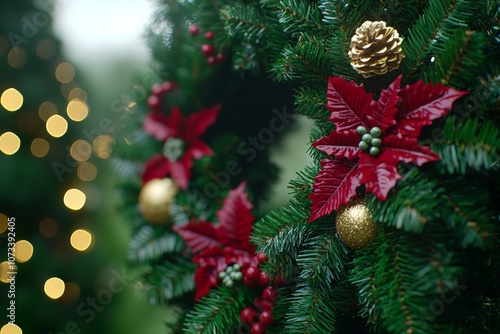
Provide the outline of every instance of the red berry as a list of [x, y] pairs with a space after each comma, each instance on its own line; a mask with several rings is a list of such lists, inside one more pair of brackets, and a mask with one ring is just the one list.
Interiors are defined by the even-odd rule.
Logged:
[[274, 283], [275, 283], [276, 286], [284, 286], [287, 282], [285, 278], [284, 278], [282, 274], [279, 274], [276, 278]]
[[262, 251], [257, 254], [257, 261], [261, 264], [265, 263], [268, 259], [268, 258], [264, 252]]
[[263, 303], [264, 299], [260, 296], [256, 296], [258, 297], [255, 297], [253, 303], [254, 305], [257, 309], [262, 310], [263, 308]]
[[276, 289], [272, 286], [267, 286], [269, 287], [264, 288], [262, 295], [264, 299], [270, 300], [270, 301], [274, 302], [276, 298], [277, 293]]
[[257, 281], [259, 277], [260, 273], [260, 269], [256, 266], [249, 266], [246, 270], [245, 277], [249, 277], [247, 278], [252, 281]]
[[214, 33], [211, 31], [207, 31], [205, 34], [205, 38], [208, 40], [212, 40], [214, 37]]
[[220, 53], [218, 53], [216, 57], [218, 61], [222, 63], [223, 62], [226, 60], [226, 56], [224, 54]]
[[203, 44], [201, 47], [201, 51], [205, 57], [209, 57], [210, 56], [214, 53], [214, 49], [212, 45], [208, 44]]
[[260, 321], [263, 325], [268, 326], [272, 324], [273, 316], [272, 312], [269, 310], [263, 310], [260, 315], [259, 318]]
[[189, 33], [193, 36], [197, 36], [199, 34], [200, 30], [199, 26], [197, 25], [191, 25], [189, 28]]
[[254, 322], [251, 328], [251, 333], [254, 334], [264, 334], [265, 332], [265, 328], [263, 324], [259, 322]]
[[166, 81], [161, 84], [161, 93], [164, 94], [169, 92], [175, 89], [176, 88], [176, 84], [170, 81]]
[[247, 286], [251, 288], [256, 287], [258, 284], [257, 280], [251, 280], [246, 276], [244, 276], [243, 279], [243, 283]]
[[274, 304], [271, 300], [263, 299], [261, 303], [261, 309], [266, 310], [272, 310], [274, 306]]
[[150, 109], [155, 110], [160, 109], [161, 105], [161, 99], [156, 95], [152, 95], [148, 97], [147, 102], [148, 105]]
[[154, 95], [158, 95], [162, 94], [162, 88], [161, 84], [155, 84], [151, 89], [151, 94]]
[[267, 286], [270, 282], [271, 281], [269, 276], [268, 276], [266, 272], [262, 271], [261, 270], [259, 277], [259, 284], [263, 286]]
[[207, 58], [207, 63], [209, 66], [213, 66], [217, 64], [217, 59], [215, 57], [211, 56], [210, 56], [208, 57]]
[[249, 307], [245, 307], [240, 313], [241, 320], [245, 323], [249, 324], [253, 324], [255, 322], [257, 315], [256, 311], [253, 308]]

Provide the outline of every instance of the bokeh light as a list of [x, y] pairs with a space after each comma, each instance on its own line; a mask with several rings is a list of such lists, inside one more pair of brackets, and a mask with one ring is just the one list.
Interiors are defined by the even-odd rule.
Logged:
[[11, 155], [16, 153], [19, 149], [21, 143], [19, 137], [15, 134], [11, 132], [4, 132], [0, 137], [0, 151], [7, 155]]
[[1, 263], [0, 264], [0, 282], [7, 283], [9, 283], [8, 279], [13, 275], [9, 274], [11, 272], [17, 272], [17, 266], [14, 265], [14, 269], [11, 268], [9, 262], [5, 261]]
[[47, 238], [51, 238], [55, 236], [57, 234], [58, 230], [58, 226], [57, 222], [53, 219], [49, 217], [48, 217], [41, 219], [39, 226], [39, 230], [41, 235]]
[[52, 299], [57, 299], [62, 296], [65, 290], [65, 284], [63, 280], [57, 277], [52, 277], [45, 282], [44, 287], [44, 291], [47, 296]]
[[28, 56], [26, 50], [23, 48], [18, 46], [14, 46], [9, 52], [7, 57], [8, 63], [11, 67], [18, 69], [23, 67], [25, 64]]
[[8, 226], [8, 217], [2, 213], [0, 213], [0, 234], [2, 234], [7, 230]]
[[92, 236], [88, 231], [81, 229], [74, 231], [71, 236], [70, 239], [71, 246], [75, 249], [79, 251], [83, 251], [87, 250], [90, 246], [92, 242]]
[[15, 324], [5, 324], [0, 330], [0, 334], [22, 334], [22, 331], [20, 327], [19, 327]]
[[78, 166], [77, 173], [78, 177], [83, 181], [90, 181], [94, 180], [97, 175], [97, 167], [91, 163], [87, 162], [83, 162]]
[[15, 257], [17, 262], [22, 263], [27, 262], [32, 257], [34, 249], [32, 244], [26, 240], [21, 240], [16, 242], [15, 247]]
[[66, 207], [72, 210], [80, 210], [84, 205], [86, 201], [86, 196], [81, 190], [75, 189], [70, 189], [65, 193], [64, 198], [63, 200]]
[[81, 162], [83, 162], [89, 159], [91, 155], [92, 151], [92, 149], [91, 145], [87, 142], [83, 140], [77, 140], [71, 145], [70, 152], [71, 157], [75, 160]]
[[23, 96], [19, 91], [14, 88], [9, 88], [3, 92], [0, 98], [0, 102], [3, 107], [7, 110], [11, 112], [17, 111], [18, 110], [22, 107], [24, 100]]
[[31, 146], [30, 148], [33, 155], [40, 158], [44, 157], [48, 152], [49, 150], [49, 143], [45, 139], [39, 138], [37, 138], [32, 141]]
[[111, 136], [107, 135], [101, 135], [97, 137], [96, 137], [93, 142], [93, 146], [94, 154], [98, 156], [100, 158], [105, 159], [109, 158], [112, 152], [112, 149], [113, 139]]
[[44, 60], [48, 60], [52, 58], [55, 54], [56, 50], [56, 46], [55, 42], [49, 39], [45, 39], [40, 41], [37, 45], [36, 49], [36, 53], [38, 57]]
[[82, 101], [78, 99], [72, 99], [68, 104], [67, 109], [67, 113], [70, 119], [78, 122], [83, 120], [87, 117], [89, 110], [87, 104]]
[[46, 121], [53, 115], [57, 114], [58, 112], [57, 106], [53, 103], [48, 101], [44, 101], [40, 106], [38, 112], [38, 114], [41, 120]]
[[66, 132], [68, 128], [68, 124], [66, 120], [61, 116], [56, 114], [57, 115], [53, 115], [47, 120], [46, 125], [47, 132], [52, 136], [56, 138], [62, 137]]
[[86, 92], [82, 89], [78, 87], [77, 87], [73, 89], [69, 92], [68, 99], [69, 100], [77, 99], [83, 102], [87, 102], [88, 98], [88, 96]]
[[66, 62], [63, 62], [57, 66], [55, 73], [56, 79], [61, 83], [65, 84], [70, 82], [74, 79], [75, 73], [75, 68], [70, 64]]

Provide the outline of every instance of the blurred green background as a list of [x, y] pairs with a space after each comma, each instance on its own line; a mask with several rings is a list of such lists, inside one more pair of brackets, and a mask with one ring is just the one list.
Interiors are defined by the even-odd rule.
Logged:
[[[0, 282], [0, 334], [29, 333], [165, 333], [162, 323], [168, 312], [150, 306], [134, 293], [133, 273], [125, 272], [126, 244], [130, 236], [116, 209], [117, 198], [109, 158], [114, 131], [126, 122], [129, 103], [149, 92], [153, 70], [149, 63], [147, 47], [141, 36], [154, 9], [154, 2], [145, 0], [109, 1], [84, 0], [24, 1], [0, 3]], [[268, 210], [286, 202], [288, 197], [286, 185], [307, 162], [309, 122], [302, 118], [295, 127], [273, 151], [273, 160], [283, 169]], [[16, 242], [15, 268], [11, 270], [9, 261], [9, 241]], [[8, 318], [10, 301], [15, 301], [15, 319]], [[8, 295], [15, 286], [15, 298]], [[11, 320], [17, 326], [3, 326]]]

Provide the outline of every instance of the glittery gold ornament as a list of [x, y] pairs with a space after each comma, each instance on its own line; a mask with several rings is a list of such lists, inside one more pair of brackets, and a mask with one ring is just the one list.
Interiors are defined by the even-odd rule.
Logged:
[[170, 220], [171, 214], [171, 208], [175, 197], [179, 189], [176, 183], [168, 178], [163, 179], [154, 179], [146, 183], [142, 188], [139, 195], [139, 207], [143, 216], [148, 222], [159, 225], [167, 224]]
[[351, 40], [349, 54], [352, 67], [366, 78], [387, 73], [398, 68], [402, 60], [405, 56], [401, 47], [402, 39], [395, 28], [386, 25], [385, 21], [365, 21], [356, 31]]
[[377, 235], [377, 230], [378, 226], [373, 222], [371, 213], [363, 201], [362, 197], [358, 197], [350, 201], [351, 202], [346, 206], [341, 206], [338, 210], [336, 216], [336, 228], [341, 240], [352, 249], [361, 249], [371, 244], [375, 239]]

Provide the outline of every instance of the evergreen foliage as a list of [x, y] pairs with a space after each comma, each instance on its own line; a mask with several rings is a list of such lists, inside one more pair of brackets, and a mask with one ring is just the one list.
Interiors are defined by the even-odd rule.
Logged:
[[[264, 0], [259, 2], [236, 2], [216, 1], [192, 11], [201, 26], [209, 26], [219, 33], [227, 34], [217, 42], [227, 52], [231, 66], [224, 65], [225, 70], [234, 70], [245, 78], [245, 84], [253, 84], [255, 79], [269, 76], [272, 81], [268, 89], [295, 86], [295, 111], [314, 120], [310, 143], [328, 135], [333, 128], [326, 105], [327, 77], [340, 76], [362, 85], [376, 97], [401, 73], [404, 86], [421, 80], [469, 91], [468, 95], [457, 101], [449, 115], [426, 127], [419, 139], [439, 155], [440, 161], [421, 166], [399, 163], [401, 177], [384, 202], [367, 193], [364, 200], [379, 228], [378, 238], [365, 249], [354, 251], [346, 247], [335, 231], [335, 213], [309, 223], [312, 189], [325, 153], [310, 148], [313, 165], [299, 172], [297, 179], [290, 182], [292, 197], [289, 204], [266, 215], [255, 223], [252, 240], [269, 259], [260, 267], [273, 278], [284, 276], [289, 283], [280, 289], [270, 333], [493, 333], [499, 330], [500, 317], [497, 280], [499, 271], [499, 197], [500, 89], [498, 1], [484, 0], [346, 1]], [[398, 70], [366, 79], [356, 73], [349, 63], [348, 53], [351, 36], [365, 20], [383, 20], [398, 30], [403, 39], [404, 58]], [[221, 285], [194, 307], [187, 317], [186, 333], [231, 333], [240, 331], [238, 310], [250, 304], [247, 287], [231, 289]], [[183, 60], [192, 57], [193, 62], [173, 77], [183, 84], [193, 78], [180, 73], [199, 73], [199, 55], [188, 45]], [[235, 75], [217, 70], [209, 70], [214, 77], [198, 87], [219, 98], [227, 96], [208, 86], [208, 82], [221, 82], [220, 75]], [[234, 150], [233, 143], [229, 140], [214, 147], [224, 162], [231, 156], [227, 150]], [[157, 247], [151, 254], [145, 249], [135, 250], [144, 259], [156, 259], [165, 248]], [[249, 104], [264, 98], [261, 91], [254, 96], [245, 95], [244, 101]], [[220, 196], [207, 204], [210, 209], [220, 207]], [[208, 179], [201, 177], [194, 188], [200, 190]], [[256, 202], [263, 200], [259, 193], [252, 192]], [[183, 4], [169, 4], [170, 10]], [[279, 90], [283, 94], [292, 94], [291, 90]], [[221, 163], [214, 160], [206, 160], [210, 164]]]

